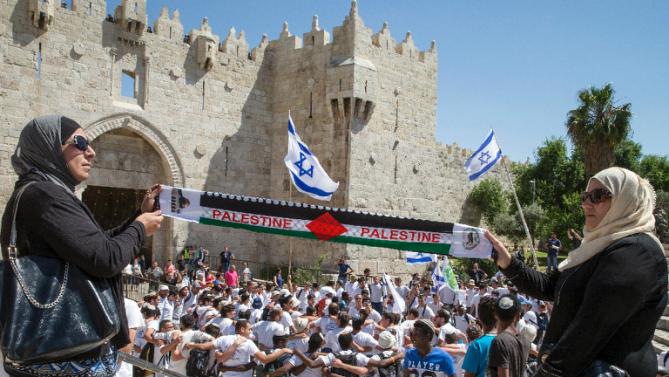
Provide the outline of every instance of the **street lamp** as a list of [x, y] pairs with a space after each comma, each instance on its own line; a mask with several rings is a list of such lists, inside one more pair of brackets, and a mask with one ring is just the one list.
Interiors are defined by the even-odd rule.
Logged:
[[535, 202], [535, 197], [536, 185], [536, 181], [534, 179], [529, 181], [530, 185], [531, 183], [532, 189], [532, 204], [536, 203]]

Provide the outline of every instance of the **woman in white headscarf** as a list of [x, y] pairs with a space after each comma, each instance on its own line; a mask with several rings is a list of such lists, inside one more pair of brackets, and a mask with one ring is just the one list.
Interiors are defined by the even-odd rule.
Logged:
[[537, 376], [593, 376], [616, 367], [623, 369], [633, 377], [655, 376], [657, 364], [651, 343], [655, 327], [667, 303], [667, 267], [661, 244], [654, 234], [654, 219], [655, 193], [649, 182], [627, 169], [612, 167], [599, 172], [589, 180], [586, 191], [581, 195], [581, 206], [585, 215], [584, 238], [581, 246], [570, 253], [567, 259], [560, 264], [558, 270], [545, 274], [529, 268], [510, 255], [504, 246], [490, 233], [486, 234], [497, 253], [496, 263], [507, 277], [523, 292], [540, 299], [554, 302], [554, 310], [541, 347], [541, 365]]

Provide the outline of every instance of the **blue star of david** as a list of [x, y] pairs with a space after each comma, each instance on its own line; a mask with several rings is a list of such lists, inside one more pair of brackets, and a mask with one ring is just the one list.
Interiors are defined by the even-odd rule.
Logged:
[[304, 154], [305, 153], [300, 152], [300, 158], [298, 162], [294, 163], [294, 164], [299, 170], [299, 176], [301, 177], [304, 175], [308, 175], [309, 177], [313, 178], [314, 167], [313, 166], [309, 167], [311, 168], [305, 169], [303, 165], [307, 158]]
[[482, 165], [486, 165], [490, 160], [492, 156], [486, 151], [480, 154], [479, 161], [480, 161]]

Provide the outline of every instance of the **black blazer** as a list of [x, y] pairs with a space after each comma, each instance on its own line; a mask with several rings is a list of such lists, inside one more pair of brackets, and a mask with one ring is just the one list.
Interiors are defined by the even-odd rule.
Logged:
[[543, 342], [542, 351], [552, 348], [538, 375], [579, 376], [594, 360], [601, 359], [624, 369], [633, 377], [654, 377], [657, 370], [657, 362], [651, 343], [656, 325], [667, 304], [667, 265], [662, 248], [646, 234], [635, 234], [616, 241], [594, 257], [582, 264], [561, 272], [557, 271], [546, 274], [527, 267], [514, 257], [510, 266], [502, 271], [517, 287], [519, 291], [539, 299], [555, 302], [552, 314]]

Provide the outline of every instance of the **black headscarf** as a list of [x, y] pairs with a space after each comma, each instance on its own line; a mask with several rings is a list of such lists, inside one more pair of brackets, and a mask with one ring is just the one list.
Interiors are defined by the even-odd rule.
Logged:
[[[68, 189], [73, 193], [75, 186], [79, 183], [71, 174], [64, 159], [62, 151], [63, 140], [61, 140], [61, 132], [68, 137], [81, 126], [72, 120], [59, 115], [48, 115], [35, 118], [24, 127], [20, 135], [17, 147], [11, 158], [13, 169], [19, 177], [17, 187], [30, 180], [49, 180]], [[64, 118], [67, 130], [62, 130], [61, 122]], [[72, 131], [72, 122], [78, 126]]]

